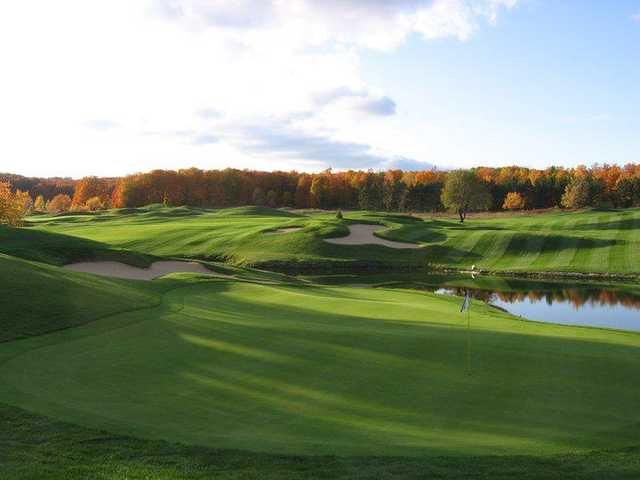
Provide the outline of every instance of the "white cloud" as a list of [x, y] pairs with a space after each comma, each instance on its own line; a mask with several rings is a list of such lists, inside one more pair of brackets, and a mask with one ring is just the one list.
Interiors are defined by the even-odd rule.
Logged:
[[241, 43], [272, 45], [275, 36], [285, 40], [279, 44], [295, 48], [332, 42], [382, 50], [389, 50], [398, 46], [412, 33], [418, 33], [429, 39], [453, 37], [466, 41], [477, 28], [482, 20], [495, 24], [499, 10], [513, 8], [518, 0], [302, 0], [239, 0], [232, 2], [221, 0], [153, 0], [152, 11], [159, 16], [169, 20], [176, 21], [193, 30], [212, 28], [242, 33]]
[[121, 174], [155, 168], [178, 168], [183, 166], [317, 169], [332, 165], [375, 167], [407, 153], [381, 148], [379, 132], [386, 131], [382, 123], [393, 118], [397, 108], [392, 94], [368, 84], [360, 69], [361, 49], [391, 50], [400, 46], [412, 33], [431, 38], [467, 39], [484, 23], [493, 23], [499, 10], [515, 6], [515, 0], [271, 0], [111, 0], [107, 2], [99, 0], [24, 0], [5, 4], [0, 19], [0, 56], [3, 60], [3, 80], [0, 89], [0, 153], [4, 170], [43, 175]]

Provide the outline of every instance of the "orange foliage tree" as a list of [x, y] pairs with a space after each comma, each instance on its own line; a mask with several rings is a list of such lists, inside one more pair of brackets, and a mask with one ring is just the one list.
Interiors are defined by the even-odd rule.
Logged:
[[[317, 173], [241, 170], [229, 168], [222, 170], [204, 170], [191, 168], [178, 170], [156, 170], [146, 173], [139, 173], [116, 179], [89, 177], [76, 181], [69, 179], [42, 179], [0, 174], [0, 181], [7, 181], [10, 176], [13, 187], [28, 191], [47, 200], [58, 194], [69, 194], [72, 198], [73, 208], [83, 210], [97, 207], [94, 199], [90, 208], [87, 204], [89, 200], [97, 196], [106, 207], [137, 207], [154, 203], [172, 206], [184, 205], [220, 208], [254, 204], [256, 200], [261, 204], [276, 207], [340, 209], [359, 209], [418, 212], [433, 212], [446, 210], [441, 200], [443, 187], [451, 172], [432, 170], [344, 171], [336, 172], [329, 170]], [[469, 170], [475, 175], [490, 199], [489, 209], [497, 211], [512, 203], [506, 196], [517, 191], [527, 208], [537, 209], [563, 206], [562, 197], [566, 192], [564, 204], [594, 206], [629, 207], [640, 206], [640, 165], [630, 164], [625, 166], [607, 165], [579, 166], [575, 168], [550, 167], [545, 169], [533, 169], [516, 166], [498, 167], [479, 167]], [[42, 201], [38, 201], [38, 207], [42, 208]], [[589, 195], [582, 195], [587, 189]]]
[[60, 213], [68, 211], [71, 207], [72, 201], [69, 195], [63, 194], [58, 194], [52, 199], [48, 202], [46, 207], [48, 212], [53, 214]]
[[521, 210], [525, 208], [525, 201], [521, 194], [517, 192], [509, 192], [505, 198], [502, 208], [505, 210]]
[[16, 192], [12, 192], [11, 185], [7, 182], [0, 182], [0, 222], [12, 226], [17, 226], [21, 225], [24, 217], [30, 213], [33, 205], [33, 201], [28, 192], [24, 192], [20, 190], [16, 190]]

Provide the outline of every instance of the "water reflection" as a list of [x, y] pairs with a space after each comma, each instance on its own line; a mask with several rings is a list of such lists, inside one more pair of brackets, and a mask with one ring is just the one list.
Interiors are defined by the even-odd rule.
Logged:
[[544, 290], [501, 291], [482, 289], [468, 289], [456, 287], [435, 288], [436, 293], [463, 296], [467, 289], [472, 297], [503, 309], [513, 314], [525, 318], [545, 322], [596, 327], [601, 327], [640, 331], [640, 295], [628, 291], [603, 288], [561, 288]]
[[575, 288], [570, 288], [547, 291], [529, 291], [505, 292], [475, 289], [460, 288], [441, 288], [436, 290], [437, 293], [464, 296], [466, 289], [473, 298], [489, 303], [497, 301], [508, 303], [518, 303], [527, 300], [531, 302], [544, 302], [550, 305], [560, 302], [568, 302], [577, 310], [586, 305], [595, 306], [611, 306], [622, 305], [628, 308], [640, 310], [640, 296], [628, 292], [612, 290]]

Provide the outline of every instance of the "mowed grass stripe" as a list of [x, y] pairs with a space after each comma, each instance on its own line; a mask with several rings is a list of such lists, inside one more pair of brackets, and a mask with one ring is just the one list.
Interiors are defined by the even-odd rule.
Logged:
[[559, 255], [565, 243], [565, 238], [563, 235], [563, 230], [567, 229], [571, 230], [571, 225], [575, 224], [575, 222], [571, 222], [568, 226], [565, 218], [559, 220], [557, 219], [551, 223], [547, 228], [547, 234], [542, 245], [541, 252], [532, 264], [531, 267], [537, 269], [543, 269]]
[[640, 272], [640, 243], [638, 240], [638, 232], [640, 232], [640, 213], [635, 211], [634, 211], [631, 216], [628, 232], [626, 239], [625, 250], [626, 271], [635, 273]]
[[530, 269], [535, 263], [543, 252], [548, 239], [549, 232], [553, 231], [558, 222], [547, 221], [541, 224], [545, 227], [538, 229], [533, 233], [528, 234], [529, 236], [525, 243], [523, 253], [514, 263], [514, 268], [519, 269]]
[[485, 232], [481, 231], [475, 231], [469, 234], [462, 233], [444, 243], [443, 246], [448, 249], [446, 256], [441, 259], [439, 263], [448, 264], [459, 264], [470, 252], [472, 250]]
[[612, 222], [616, 227], [615, 241], [616, 243], [610, 247], [609, 251], [608, 266], [608, 271], [619, 271], [626, 272], [630, 270], [630, 265], [628, 265], [627, 256], [628, 243], [632, 232], [632, 228], [627, 228], [628, 226], [627, 222], [633, 222], [634, 218], [627, 211], [612, 220]]
[[565, 223], [564, 230], [559, 230], [555, 240], [557, 250], [555, 255], [549, 259], [545, 267], [550, 270], [569, 271], [577, 253], [579, 242], [579, 237], [575, 236], [575, 230], [579, 225], [587, 223], [585, 220], [576, 220]]
[[637, 236], [638, 232], [640, 232], [640, 214], [634, 212], [630, 226], [625, 247], [625, 257], [627, 266], [626, 271], [635, 273], [640, 272], [640, 243]]
[[583, 271], [592, 271], [607, 272], [609, 269], [609, 261], [611, 248], [616, 245], [616, 238], [617, 230], [610, 230], [608, 227], [613, 219], [610, 214], [596, 217], [596, 223], [590, 235], [590, 243], [589, 254], [584, 256], [579, 260], [582, 266]]
[[490, 269], [494, 268], [502, 259], [510, 245], [515, 233], [516, 232], [510, 232], [506, 233], [493, 233], [493, 247], [485, 253], [485, 258], [481, 260], [480, 268]]
[[490, 249], [494, 248], [495, 232], [491, 231], [485, 231], [482, 235], [478, 240], [469, 254], [466, 258], [468, 264], [476, 264], [486, 257], [487, 253]]

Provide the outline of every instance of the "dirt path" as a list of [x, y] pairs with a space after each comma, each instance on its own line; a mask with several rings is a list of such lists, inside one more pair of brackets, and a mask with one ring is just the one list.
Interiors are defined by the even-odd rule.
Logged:
[[140, 268], [113, 261], [102, 261], [98, 262], [82, 262], [65, 265], [64, 268], [77, 272], [90, 273], [103, 276], [149, 281], [155, 278], [172, 273], [199, 273], [224, 277], [232, 277], [230, 276], [216, 273], [197, 262], [171, 261], [159, 261], [152, 264], [150, 268]]
[[384, 229], [384, 227], [379, 225], [356, 224], [354, 225], [349, 225], [350, 234], [345, 237], [323, 240], [326, 242], [339, 245], [363, 245], [367, 244], [380, 245], [397, 249], [416, 249], [421, 247], [416, 244], [393, 241], [380, 238], [374, 235], [374, 232]]

